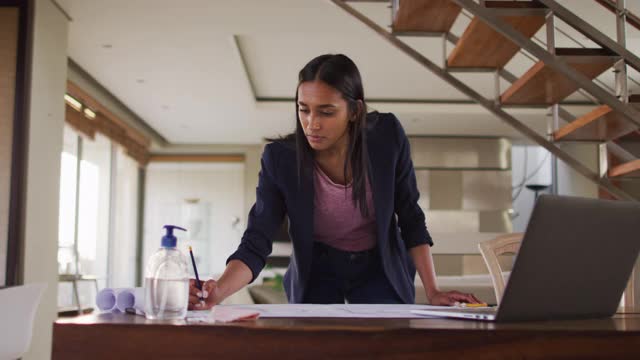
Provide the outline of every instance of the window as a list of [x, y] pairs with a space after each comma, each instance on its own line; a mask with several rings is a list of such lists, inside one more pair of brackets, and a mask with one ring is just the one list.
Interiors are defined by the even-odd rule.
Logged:
[[[100, 133], [95, 133], [93, 139], [80, 134], [67, 125], [64, 131], [64, 141], [61, 165], [58, 265], [62, 281], [70, 275], [77, 277], [96, 277], [98, 289], [106, 286], [129, 287], [135, 286], [135, 282], [138, 205], [138, 163], [127, 156], [122, 148]], [[81, 281], [77, 283], [80, 303], [83, 308], [91, 307], [95, 301], [96, 285], [90, 281]], [[63, 281], [59, 285], [58, 307], [62, 309], [77, 306], [71, 282]]]
[[108, 241], [109, 240], [110, 224], [111, 168], [112, 145], [109, 139], [97, 133], [94, 140], [85, 140], [81, 142], [81, 150], [78, 215], [77, 220], [77, 227], [78, 231], [77, 242], [79, 261], [78, 273], [85, 275], [92, 275], [98, 277], [100, 286], [106, 285], [107, 277]]
[[79, 137], [70, 127], [65, 126], [64, 131], [63, 149], [61, 157], [61, 169], [59, 215], [58, 254], [58, 258], [59, 274], [76, 274], [76, 259], [75, 240], [76, 208], [77, 160]]
[[188, 246], [192, 246], [200, 275], [204, 279], [221, 274], [224, 270], [227, 257], [237, 249], [244, 228], [239, 219], [244, 218], [244, 163], [165, 163], [153, 162], [148, 166], [146, 180], [144, 242], [143, 263], [147, 261], [150, 256], [159, 248], [161, 239], [164, 233], [162, 225], [170, 224], [185, 227], [187, 232], [176, 231], [178, 242], [177, 246], [183, 253], [188, 254]]
[[116, 193], [115, 197], [113, 223], [112, 223], [114, 235], [110, 244], [109, 256], [108, 287], [132, 287], [136, 282], [136, 256], [138, 225], [138, 211], [139, 167], [136, 161], [126, 155], [123, 149], [119, 147], [115, 152], [116, 166], [115, 177], [116, 181], [115, 188]]

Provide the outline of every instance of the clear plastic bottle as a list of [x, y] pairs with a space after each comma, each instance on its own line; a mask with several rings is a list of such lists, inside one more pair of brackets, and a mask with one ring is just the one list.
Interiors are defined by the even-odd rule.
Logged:
[[189, 285], [188, 265], [186, 256], [176, 248], [177, 239], [173, 234], [173, 229], [187, 230], [173, 225], [164, 225], [167, 232], [162, 239], [162, 247], [150, 257], [146, 270], [144, 286], [145, 296], [145, 314], [147, 319], [184, 319], [187, 313]]

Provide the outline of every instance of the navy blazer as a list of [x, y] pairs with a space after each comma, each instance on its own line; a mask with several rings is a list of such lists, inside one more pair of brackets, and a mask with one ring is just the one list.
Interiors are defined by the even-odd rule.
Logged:
[[[404, 303], [414, 303], [415, 295], [414, 281], [415, 268], [407, 249], [423, 244], [434, 245], [426, 227], [424, 214], [418, 204], [419, 195], [408, 140], [400, 123], [393, 114], [373, 112], [367, 115], [367, 141], [369, 160], [369, 168], [377, 226], [377, 242], [386, 276]], [[282, 142], [274, 142], [267, 145], [263, 152], [255, 203], [249, 214], [248, 225], [237, 251], [228, 258], [227, 263], [234, 258], [243, 262], [252, 270], [253, 281], [265, 265], [267, 256], [272, 252], [272, 238], [283, 222], [285, 214], [289, 219], [289, 234], [294, 248], [289, 267], [283, 280], [289, 303], [299, 303], [303, 300], [311, 265], [314, 239], [314, 196], [312, 179], [308, 179], [299, 184], [295, 148]]]

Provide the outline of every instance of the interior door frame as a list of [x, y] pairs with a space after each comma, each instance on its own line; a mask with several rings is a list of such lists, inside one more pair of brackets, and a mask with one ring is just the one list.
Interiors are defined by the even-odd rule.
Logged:
[[9, 204], [8, 220], [6, 232], [2, 229], [0, 240], [7, 243], [6, 273], [4, 281], [4, 286], [11, 286], [20, 285], [23, 280], [24, 238], [24, 223], [25, 215], [28, 142], [29, 116], [31, 68], [34, 0], [0, 0], [0, 8], [11, 7], [18, 9], [18, 21], [16, 54], [15, 83], [13, 98], [14, 106], [12, 125], [12, 141], [10, 159], [9, 189], [8, 194], [0, 194], [0, 198], [8, 200]]

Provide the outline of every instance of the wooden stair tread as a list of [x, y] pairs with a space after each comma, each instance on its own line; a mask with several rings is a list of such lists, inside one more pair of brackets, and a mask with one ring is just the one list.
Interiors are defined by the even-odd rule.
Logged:
[[[638, 128], [621, 114], [613, 110], [607, 105], [601, 105], [583, 116], [562, 127], [554, 133], [554, 139], [557, 141], [561, 140], [582, 141], [607, 141], [619, 138], [634, 132]], [[640, 103], [637, 102], [631, 103], [636, 109], [640, 110]]]
[[[640, 129], [637, 130], [632, 132], [626, 135], [621, 137], [619, 140], [623, 141], [640, 142]], [[634, 94], [629, 96], [629, 103], [639, 103], [640, 105], [640, 94]]]
[[398, 8], [393, 20], [392, 29], [394, 33], [411, 32], [440, 32], [445, 33], [449, 31], [461, 11], [461, 7], [451, 0], [400, 0]]
[[640, 142], [640, 130], [637, 130], [630, 133], [619, 138], [622, 142], [623, 141]]
[[611, 168], [609, 171], [609, 177], [640, 177], [640, 158]]
[[[540, 60], [501, 95], [501, 102], [505, 105], [551, 105], [559, 102], [578, 90], [579, 86], [562, 74], [557, 72]], [[560, 48], [555, 50], [557, 56], [562, 58], [565, 62], [587, 77], [593, 79], [611, 67], [618, 58], [610, 52], [604, 49]]]
[[[477, 68], [503, 68], [520, 49], [519, 46], [489, 26], [486, 22], [474, 17], [448, 58], [447, 65], [451, 68], [460, 68], [464, 67]], [[498, 2], [486, 2], [486, 8], [504, 9], [535, 10], [517, 13], [511, 12], [499, 15], [503, 21], [512, 26], [526, 37], [531, 38], [545, 23], [545, 13], [539, 2]]]

